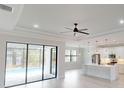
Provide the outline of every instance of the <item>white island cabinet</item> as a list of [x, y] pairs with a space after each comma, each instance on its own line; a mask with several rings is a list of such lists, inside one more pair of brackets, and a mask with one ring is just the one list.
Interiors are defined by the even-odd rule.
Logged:
[[85, 75], [97, 77], [105, 79], [112, 80], [110, 81], [118, 79], [118, 66], [116, 65], [96, 65], [90, 64], [88, 65], [83, 65], [83, 72]]

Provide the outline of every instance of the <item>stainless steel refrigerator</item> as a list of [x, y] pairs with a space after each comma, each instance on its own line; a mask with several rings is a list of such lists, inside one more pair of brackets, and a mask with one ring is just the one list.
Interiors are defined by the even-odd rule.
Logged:
[[95, 64], [100, 64], [100, 60], [101, 62], [100, 58], [100, 54], [93, 54], [92, 57], [92, 63]]

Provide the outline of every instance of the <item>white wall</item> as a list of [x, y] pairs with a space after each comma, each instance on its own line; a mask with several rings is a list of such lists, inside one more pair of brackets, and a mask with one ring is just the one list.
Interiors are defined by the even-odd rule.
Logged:
[[78, 58], [76, 62], [65, 62], [65, 70], [79, 69], [81, 69], [82, 65], [82, 55], [83, 49], [82, 48], [70, 47], [66, 47], [66, 49], [75, 49], [77, 52]]
[[92, 48], [84, 48], [83, 51], [83, 60], [82, 58], [83, 62], [82, 60], [83, 65], [90, 64], [92, 63], [92, 55], [94, 51], [94, 47], [90, 47]]
[[65, 52], [64, 52], [65, 50], [65, 43], [60, 41], [57, 42], [57, 41], [50, 39], [52, 40], [47, 40], [47, 38], [42, 38], [42, 36], [37, 38], [35, 38], [36, 36], [34, 35], [31, 39], [30, 34], [20, 34], [20, 37], [18, 33], [18, 37], [17, 35], [12, 35], [12, 32], [10, 36], [10, 34], [2, 34], [4, 33], [0, 34], [0, 87], [4, 87], [5, 69], [5, 57], [6, 45], [6, 41], [18, 42], [27, 43], [40, 44], [49, 45], [53, 45], [58, 46], [58, 57], [57, 61], [58, 63], [57, 67], [58, 73], [58, 79], [60, 78], [64, 78], [64, 72], [65, 74], [64, 69], [64, 63], [65, 59], [64, 61], [65, 54], [64, 56]]

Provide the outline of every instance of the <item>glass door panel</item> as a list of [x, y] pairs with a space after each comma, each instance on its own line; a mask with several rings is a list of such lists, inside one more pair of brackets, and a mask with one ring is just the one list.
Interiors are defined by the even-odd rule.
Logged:
[[26, 72], [26, 57], [27, 45], [25, 44], [9, 43], [7, 43], [7, 47], [6, 60], [6, 70], [5, 85], [6, 87], [9, 86], [17, 85], [25, 83], [26, 74], [25, 70]]
[[43, 75], [44, 78], [42, 79], [47, 79], [56, 77], [56, 47], [49, 46], [45, 46], [44, 51], [44, 77]]
[[55, 75], [53, 76], [56, 77], [56, 67], [57, 63], [55, 62], [57, 62], [56, 53], [56, 48], [51, 48], [51, 74]]
[[27, 82], [31, 82], [35, 81], [42, 80], [42, 68], [43, 54], [43, 46], [37, 45], [28, 45], [28, 59], [27, 74]]

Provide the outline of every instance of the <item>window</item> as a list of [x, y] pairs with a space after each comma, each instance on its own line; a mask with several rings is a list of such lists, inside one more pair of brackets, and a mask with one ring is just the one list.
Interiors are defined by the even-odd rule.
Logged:
[[77, 51], [73, 49], [74, 50], [70, 50], [68, 49], [66, 50], [65, 51], [65, 62], [76, 62], [77, 60]]

